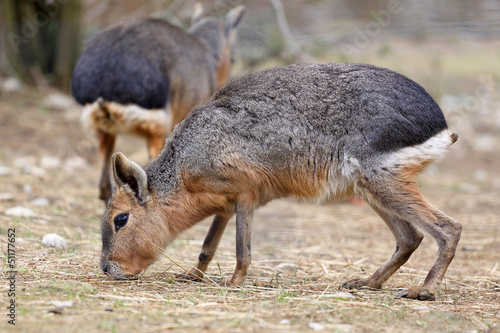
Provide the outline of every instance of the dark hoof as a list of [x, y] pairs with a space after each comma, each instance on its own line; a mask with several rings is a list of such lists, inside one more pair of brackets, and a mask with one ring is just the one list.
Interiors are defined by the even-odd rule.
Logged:
[[176, 274], [175, 276], [178, 280], [187, 281], [192, 281], [201, 282], [202, 280], [201, 278], [193, 274], [189, 273], [182, 273], [180, 274]]
[[236, 284], [231, 281], [225, 280], [223, 280], [218, 283], [220, 287], [228, 288], [232, 289], [241, 288], [241, 285]]
[[358, 289], [362, 287], [367, 285], [367, 284], [366, 280], [362, 279], [352, 279], [354, 280], [347, 281], [342, 283], [342, 288], [351, 289]]
[[371, 289], [381, 289], [381, 286], [376, 286], [370, 285], [370, 284], [369, 280], [365, 279], [352, 279], [354, 280], [347, 281], [342, 283], [342, 288], [351, 289], [359, 289], [365, 287]]
[[399, 292], [394, 295], [395, 298], [405, 298], [414, 299], [422, 301], [435, 301], [435, 296], [428, 291], [427, 289], [421, 288], [416, 288], [405, 291]]

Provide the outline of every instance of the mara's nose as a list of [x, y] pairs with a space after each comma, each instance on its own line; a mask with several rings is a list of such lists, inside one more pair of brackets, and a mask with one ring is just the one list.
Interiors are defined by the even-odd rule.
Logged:
[[107, 273], [109, 268], [109, 263], [105, 262], [107, 263], [105, 263], [102, 265], [102, 269], [104, 273]]

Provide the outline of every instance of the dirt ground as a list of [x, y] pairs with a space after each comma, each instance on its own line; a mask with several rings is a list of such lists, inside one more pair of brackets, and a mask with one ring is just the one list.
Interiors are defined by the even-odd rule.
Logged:
[[[394, 298], [396, 291], [421, 284], [432, 263], [437, 249], [435, 242], [428, 235], [412, 258], [392, 277], [382, 290], [343, 290], [339, 286], [345, 279], [368, 276], [389, 257], [395, 246], [392, 236], [380, 218], [365, 204], [333, 203], [320, 205], [283, 200], [272, 203], [256, 212], [253, 235], [253, 261], [244, 288], [233, 290], [220, 287], [209, 281], [201, 283], [180, 281], [175, 275], [195, 262], [210, 221], [205, 221], [185, 233], [166, 251], [166, 255], [137, 280], [122, 282], [112, 281], [99, 270], [100, 245], [100, 218], [104, 207], [97, 197], [98, 164], [96, 143], [93, 137], [83, 132], [79, 123], [80, 109], [73, 105], [64, 108], [53, 93], [23, 90], [14, 94], [4, 94], [0, 102], [0, 243], [3, 258], [0, 327], [0, 331], [33, 332], [156, 332], [167, 331], [256, 332], [297, 331], [363, 332], [500, 332], [500, 174], [497, 154], [474, 154], [457, 147], [438, 167], [431, 167], [420, 179], [421, 189], [431, 202], [463, 224], [463, 235], [457, 252], [434, 303]], [[233, 220], [225, 234], [218, 252], [208, 271], [209, 277], [216, 282], [231, 276], [235, 265], [234, 226]], [[134, 138], [119, 139], [118, 148], [143, 165], [147, 160], [144, 141]], [[15, 227], [15, 296], [9, 296], [8, 233]], [[42, 236], [54, 232], [66, 239], [65, 249], [42, 246]], [[35, 214], [30, 217], [11, 216], [8, 210], [17, 206], [28, 208]], [[10, 301], [15, 300], [15, 326], [8, 323]]]

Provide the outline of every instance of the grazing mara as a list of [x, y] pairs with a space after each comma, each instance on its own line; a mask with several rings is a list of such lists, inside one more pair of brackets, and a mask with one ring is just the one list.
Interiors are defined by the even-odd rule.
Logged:
[[400, 296], [431, 301], [454, 255], [461, 233], [461, 225], [431, 205], [421, 195], [414, 179], [426, 166], [442, 157], [459, 136], [449, 131], [441, 109], [419, 84], [391, 70], [364, 64], [305, 64], [275, 68], [253, 73], [231, 81], [218, 90], [207, 103], [198, 106], [177, 126], [158, 157], [143, 169], [119, 152], [112, 156], [113, 191], [102, 220], [102, 269], [115, 279], [134, 278], [156, 260], [158, 253], [154, 245], [166, 247], [182, 232], [208, 216], [215, 215], [202, 247], [196, 267], [188, 274], [194, 278], [202, 277], [214, 255], [230, 218], [236, 214], [236, 268], [229, 284], [239, 286], [245, 280], [251, 259], [251, 237], [253, 212], [259, 207], [277, 198], [289, 197], [320, 200], [330, 198], [340, 199], [355, 195], [366, 201], [388, 226], [396, 240], [396, 249], [392, 256], [371, 277], [344, 282], [346, 288], [379, 287], [406, 262], [422, 241], [424, 231], [430, 234], [438, 243], [437, 258], [422, 285], [403, 292]]

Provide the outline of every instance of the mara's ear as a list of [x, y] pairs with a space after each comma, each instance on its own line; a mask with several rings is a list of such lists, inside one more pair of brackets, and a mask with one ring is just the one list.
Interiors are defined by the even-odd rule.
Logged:
[[194, 6], [193, 14], [191, 20], [191, 25], [192, 25], [198, 21], [201, 17], [203, 13], [204, 10], [203, 5], [201, 2], [196, 2]]
[[245, 17], [247, 10], [245, 6], [241, 5], [234, 8], [226, 15], [225, 24], [225, 31], [226, 37], [229, 37], [230, 33], [240, 25], [243, 21]]
[[124, 188], [133, 192], [140, 206], [144, 205], [150, 198], [147, 183], [147, 176], [145, 171], [140, 166], [128, 159], [121, 153], [117, 152], [112, 157], [113, 179], [117, 188]]

